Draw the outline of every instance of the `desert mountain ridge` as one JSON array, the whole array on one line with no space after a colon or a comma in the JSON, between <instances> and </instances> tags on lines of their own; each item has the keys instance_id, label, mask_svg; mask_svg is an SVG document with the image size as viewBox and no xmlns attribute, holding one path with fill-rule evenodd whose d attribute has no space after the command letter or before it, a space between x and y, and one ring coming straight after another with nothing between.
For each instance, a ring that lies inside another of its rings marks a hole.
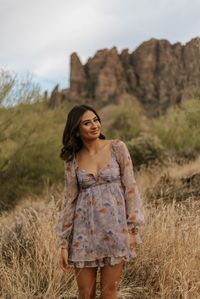
<instances>
[{"instance_id":1,"label":"desert mountain ridge","mask_svg":"<svg viewBox=\"0 0 200 299\"><path fill-rule=\"evenodd\" d=\"M187 98L188 94L196 92L200 92L200 37L196 37L184 45L180 43L171 44L169 41L164 39L160 40L153 38L140 44L131 54L128 49L122 50L120 54L116 47L98 50L94 56L89 58L83 66L77 53L72 53L70 59L70 85L68 89L59 91L58 85L53 89L49 102L51 107L58 105L62 101L69 100L71 101L79 99L88 103L95 103L99 106L105 106L111 103L117 103L122 96L129 95L135 99L153 116L165 112L168 107L176 103L179 103Z\"/></svg>"}]
</instances>

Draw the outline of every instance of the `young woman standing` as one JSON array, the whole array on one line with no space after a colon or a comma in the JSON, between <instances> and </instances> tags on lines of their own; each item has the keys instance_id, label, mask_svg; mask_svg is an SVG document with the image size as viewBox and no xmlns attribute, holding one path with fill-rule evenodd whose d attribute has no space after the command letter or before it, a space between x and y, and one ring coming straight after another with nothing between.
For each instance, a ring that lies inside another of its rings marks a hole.
<instances>
[{"instance_id":1,"label":"young woman standing","mask_svg":"<svg viewBox=\"0 0 200 299\"><path fill-rule=\"evenodd\" d=\"M61 268L65 271L69 271L73 265L74 268L79 292L79 299L95 299L96 277L98 266L100 269L101 299L117 299L117 288L120 281L121 273L124 262L136 257L135 246L141 243L138 226L144 223L144 217L140 195L134 176L133 167L129 152L125 143L119 139L107 140L101 132L101 121L99 116L95 110L91 107L86 105L73 106L69 113L63 135L63 147L60 155L64 162L65 186L65 193L62 210L59 215L59 220L55 227L57 242L57 247L61 249L60 262Z\"/></svg>"}]
</instances>

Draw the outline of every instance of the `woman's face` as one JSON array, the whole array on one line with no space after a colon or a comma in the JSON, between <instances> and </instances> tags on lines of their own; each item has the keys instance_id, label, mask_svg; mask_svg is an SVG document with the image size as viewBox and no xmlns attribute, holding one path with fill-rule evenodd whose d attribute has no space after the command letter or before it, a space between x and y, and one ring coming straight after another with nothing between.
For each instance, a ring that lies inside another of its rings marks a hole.
<instances>
[{"instance_id":1,"label":"woman's face","mask_svg":"<svg viewBox=\"0 0 200 299\"><path fill-rule=\"evenodd\" d=\"M81 116L79 126L79 134L81 139L90 140L98 138L100 134L101 126L101 125L96 114L89 110L88 110Z\"/></svg>"}]
</instances>

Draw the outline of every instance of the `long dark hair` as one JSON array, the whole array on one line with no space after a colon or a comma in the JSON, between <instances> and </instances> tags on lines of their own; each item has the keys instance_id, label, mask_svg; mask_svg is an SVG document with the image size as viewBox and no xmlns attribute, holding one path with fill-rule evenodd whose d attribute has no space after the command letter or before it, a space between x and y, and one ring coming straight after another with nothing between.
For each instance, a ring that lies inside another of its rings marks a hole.
<instances>
[{"instance_id":1,"label":"long dark hair","mask_svg":"<svg viewBox=\"0 0 200 299\"><path fill-rule=\"evenodd\" d=\"M70 161L73 159L75 154L80 150L83 144L81 138L78 136L76 136L76 132L77 134L79 128L80 118L85 112L89 110L93 112L97 117L101 124L101 120L99 116L95 110L91 107L87 105L81 105L76 105L72 108L68 114L66 124L64 129L63 136L62 140L63 146L61 150L60 157L63 160ZM101 132L99 138L101 139L105 139L105 137Z\"/></svg>"}]
</instances>

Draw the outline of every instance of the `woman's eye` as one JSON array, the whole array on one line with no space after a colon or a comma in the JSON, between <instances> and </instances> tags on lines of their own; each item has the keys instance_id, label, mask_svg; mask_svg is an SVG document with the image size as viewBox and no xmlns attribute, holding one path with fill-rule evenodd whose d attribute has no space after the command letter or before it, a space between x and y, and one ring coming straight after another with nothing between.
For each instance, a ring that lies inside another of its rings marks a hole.
<instances>
[{"instance_id":1,"label":"woman's eye","mask_svg":"<svg viewBox=\"0 0 200 299\"><path fill-rule=\"evenodd\" d=\"M89 122L85 122L84 125L87 125L93 122L87 121ZM99 120L98 119L94 119L94 122L99 122Z\"/></svg>"}]
</instances>

